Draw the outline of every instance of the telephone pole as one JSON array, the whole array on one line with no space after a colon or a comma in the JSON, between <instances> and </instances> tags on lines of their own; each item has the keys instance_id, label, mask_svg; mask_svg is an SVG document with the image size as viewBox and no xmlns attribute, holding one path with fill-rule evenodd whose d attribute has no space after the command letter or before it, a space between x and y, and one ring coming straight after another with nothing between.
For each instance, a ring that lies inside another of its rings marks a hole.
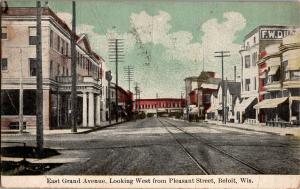
<instances>
[{"instance_id":1,"label":"telephone pole","mask_svg":"<svg viewBox=\"0 0 300 189\"><path fill-rule=\"evenodd\" d=\"M138 104L138 90L139 92L138 82L135 82L135 105L136 109L135 107L136 111L139 111Z\"/></svg>"},{"instance_id":2,"label":"telephone pole","mask_svg":"<svg viewBox=\"0 0 300 189\"><path fill-rule=\"evenodd\" d=\"M226 124L226 119L225 112L228 110L225 110L224 103L225 99L224 84L224 57L229 57L230 55L230 51L218 51L216 52L215 53L215 57L220 58L221 58L222 68L222 84L221 82L222 90L222 116L223 120L222 118L224 124Z\"/></svg>"},{"instance_id":3,"label":"telephone pole","mask_svg":"<svg viewBox=\"0 0 300 189\"><path fill-rule=\"evenodd\" d=\"M109 39L108 43L109 45L109 61L115 63L115 72L116 80L115 84L116 84L115 88L115 92L116 96L115 95L116 107L116 113L115 111L116 117L116 122L118 122L119 115L118 106L118 63L124 62L124 44L123 39Z\"/></svg>"},{"instance_id":4,"label":"telephone pole","mask_svg":"<svg viewBox=\"0 0 300 189\"><path fill-rule=\"evenodd\" d=\"M43 151L43 141L44 143L43 134L43 95L42 66L42 46L41 41L42 43L41 22L41 14L42 10L40 1L37 1L37 34L36 55L36 79L37 83L36 98L36 138L38 155L41 155Z\"/></svg>"},{"instance_id":5,"label":"telephone pole","mask_svg":"<svg viewBox=\"0 0 300 189\"><path fill-rule=\"evenodd\" d=\"M125 81L128 81L128 89L130 92L130 84L132 80L133 82L134 72L134 67L127 65L129 66L124 67L124 77Z\"/></svg>"},{"instance_id":6,"label":"telephone pole","mask_svg":"<svg viewBox=\"0 0 300 189\"><path fill-rule=\"evenodd\" d=\"M77 71L76 54L76 43L75 39L76 33L76 2L74 1L72 1L72 24L71 43L71 72L72 77L71 96L71 118L72 132L77 132L77 91L76 87L77 83L77 76L76 69Z\"/></svg>"}]
</instances>

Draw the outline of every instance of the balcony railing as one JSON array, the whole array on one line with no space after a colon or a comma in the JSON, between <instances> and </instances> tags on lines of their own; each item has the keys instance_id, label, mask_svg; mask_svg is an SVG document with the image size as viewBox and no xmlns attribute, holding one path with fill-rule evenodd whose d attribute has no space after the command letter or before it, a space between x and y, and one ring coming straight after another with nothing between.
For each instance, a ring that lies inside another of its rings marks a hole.
<instances>
[{"instance_id":1,"label":"balcony railing","mask_svg":"<svg viewBox=\"0 0 300 189\"><path fill-rule=\"evenodd\" d=\"M57 82L67 84L71 84L72 82L72 76L56 76L56 78ZM83 78L84 77L81 76L77 77L77 82L83 82Z\"/></svg>"}]
</instances>

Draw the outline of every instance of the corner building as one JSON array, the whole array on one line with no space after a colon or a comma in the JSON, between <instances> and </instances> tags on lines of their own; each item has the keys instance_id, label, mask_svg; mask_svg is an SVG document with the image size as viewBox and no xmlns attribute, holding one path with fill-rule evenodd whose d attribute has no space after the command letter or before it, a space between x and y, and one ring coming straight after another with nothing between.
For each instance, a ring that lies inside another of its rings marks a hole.
<instances>
[{"instance_id":1,"label":"corner building","mask_svg":"<svg viewBox=\"0 0 300 189\"><path fill-rule=\"evenodd\" d=\"M260 56L267 46L274 44L280 44L283 38L294 32L295 28L287 26L259 26L246 35L244 39L244 43L240 51L241 59L241 102L237 102L235 112L235 122L240 123L244 123L244 122L252 124L258 123L258 111L253 106L258 103L259 95L259 69L257 63L260 59Z\"/></svg>"},{"instance_id":2,"label":"corner building","mask_svg":"<svg viewBox=\"0 0 300 189\"><path fill-rule=\"evenodd\" d=\"M18 122L20 113L19 108L23 103L23 120L27 128L35 128L36 122L36 106L35 102L36 86L36 8L10 8L7 13L2 15L2 44L3 49L1 70L2 76L1 80L2 84L1 95L2 117L1 124L3 129L12 129L11 125ZM44 129L49 129L66 128L70 127L71 101L71 59L70 42L71 30L50 8L42 8L42 63L43 85L43 117ZM76 35L77 79L77 98L78 125L84 127L88 126L92 127L100 124L100 114L102 98L102 64L105 64L104 60L91 49L89 41L86 35ZM20 103L19 98L23 92L23 102Z\"/></svg>"}]
</instances>

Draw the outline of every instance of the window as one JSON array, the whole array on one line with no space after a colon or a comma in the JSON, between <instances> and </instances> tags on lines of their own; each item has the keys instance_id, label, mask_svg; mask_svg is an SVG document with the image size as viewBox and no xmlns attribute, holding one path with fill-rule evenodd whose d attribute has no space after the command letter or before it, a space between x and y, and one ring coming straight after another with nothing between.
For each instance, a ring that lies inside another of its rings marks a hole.
<instances>
[{"instance_id":1,"label":"window","mask_svg":"<svg viewBox=\"0 0 300 189\"><path fill-rule=\"evenodd\" d=\"M282 62L284 74L284 80L286 80L290 79L290 73L287 69L288 64L288 60Z\"/></svg>"},{"instance_id":2,"label":"window","mask_svg":"<svg viewBox=\"0 0 300 189\"><path fill-rule=\"evenodd\" d=\"M57 70L57 76L61 75L60 74L60 65L58 63Z\"/></svg>"},{"instance_id":3,"label":"window","mask_svg":"<svg viewBox=\"0 0 300 189\"><path fill-rule=\"evenodd\" d=\"M30 75L31 76L36 76L36 59L30 58L29 61Z\"/></svg>"},{"instance_id":4,"label":"window","mask_svg":"<svg viewBox=\"0 0 300 189\"><path fill-rule=\"evenodd\" d=\"M245 68L249 68L250 66L250 55L246 55L248 56L245 56Z\"/></svg>"},{"instance_id":5,"label":"window","mask_svg":"<svg viewBox=\"0 0 300 189\"><path fill-rule=\"evenodd\" d=\"M254 37L253 40L254 44L256 44L256 37Z\"/></svg>"},{"instance_id":6,"label":"window","mask_svg":"<svg viewBox=\"0 0 300 189\"><path fill-rule=\"evenodd\" d=\"M59 51L60 51L60 38L57 34L57 45L56 50Z\"/></svg>"},{"instance_id":7,"label":"window","mask_svg":"<svg viewBox=\"0 0 300 189\"><path fill-rule=\"evenodd\" d=\"M63 65L63 77L65 74L65 67Z\"/></svg>"},{"instance_id":8,"label":"window","mask_svg":"<svg viewBox=\"0 0 300 189\"><path fill-rule=\"evenodd\" d=\"M37 40L36 27L29 27L29 45L36 45L37 44Z\"/></svg>"},{"instance_id":9,"label":"window","mask_svg":"<svg viewBox=\"0 0 300 189\"><path fill-rule=\"evenodd\" d=\"M250 79L245 79L245 91L250 91Z\"/></svg>"},{"instance_id":10,"label":"window","mask_svg":"<svg viewBox=\"0 0 300 189\"><path fill-rule=\"evenodd\" d=\"M294 71L290 71L290 79L293 80L299 80L300 78L300 70L292 70Z\"/></svg>"},{"instance_id":11,"label":"window","mask_svg":"<svg viewBox=\"0 0 300 189\"><path fill-rule=\"evenodd\" d=\"M254 89L255 91L257 86L255 85L257 85L256 82L256 77L254 77Z\"/></svg>"},{"instance_id":12,"label":"window","mask_svg":"<svg viewBox=\"0 0 300 189\"><path fill-rule=\"evenodd\" d=\"M66 49L65 49L67 57L69 54L69 45L66 41Z\"/></svg>"},{"instance_id":13,"label":"window","mask_svg":"<svg viewBox=\"0 0 300 189\"><path fill-rule=\"evenodd\" d=\"M18 115L19 113L19 90L1 90L1 115Z\"/></svg>"},{"instance_id":14,"label":"window","mask_svg":"<svg viewBox=\"0 0 300 189\"><path fill-rule=\"evenodd\" d=\"M36 90L24 90L23 95L23 114L26 115L36 115Z\"/></svg>"},{"instance_id":15,"label":"window","mask_svg":"<svg viewBox=\"0 0 300 189\"><path fill-rule=\"evenodd\" d=\"M3 71L8 69L8 67L7 58L3 58L1 62L1 70Z\"/></svg>"},{"instance_id":16,"label":"window","mask_svg":"<svg viewBox=\"0 0 300 189\"><path fill-rule=\"evenodd\" d=\"M257 52L254 52L252 55L252 66L256 66L257 56Z\"/></svg>"},{"instance_id":17,"label":"window","mask_svg":"<svg viewBox=\"0 0 300 189\"><path fill-rule=\"evenodd\" d=\"M54 31L50 30L50 48L53 48L53 32Z\"/></svg>"},{"instance_id":18,"label":"window","mask_svg":"<svg viewBox=\"0 0 300 189\"><path fill-rule=\"evenodd\" d=\"M61 39L61 43L60 52L62 54L64 54L64 49L65 43L63 39Z\"/></svg>"},{"instance_id":19,"label":"window","mask_svg":"<svg viewBox=\"0 0 300 189\"><path fill-rule=\"evenodd\" d=\"M50 60L50 78L53 77L53 62L54 61Z\"/></svg>"},{"instance_id":20,"label":"window","mask_svg":"<svg viewBox=\"0 0 300 189\"><path fill-rule=\"evenodd\" d=\"M7 39L7 27L2 27L2 30L1 39Z\"/></svg>"},{"instance_id":21,"label":"window","mask_svg":"<svg viewBox=\"0 0 300 189\"><path fill-rule=\"evenodd\" d=\"M67 67L66 70L66 75L69 76L69 72Z\"/></svg>"}]
</instances>

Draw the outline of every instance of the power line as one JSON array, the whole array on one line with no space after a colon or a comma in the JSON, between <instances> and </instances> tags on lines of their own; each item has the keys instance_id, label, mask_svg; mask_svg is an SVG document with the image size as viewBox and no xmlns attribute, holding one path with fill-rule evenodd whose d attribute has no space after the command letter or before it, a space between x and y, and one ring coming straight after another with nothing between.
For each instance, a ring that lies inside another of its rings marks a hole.
<instances>
[{"instance_id":1,"label":"power line","mask_svg":"<svg viewBox=\"0 0 300 189\"><path fill-rule=\"evenodd\" d=\"M224 85L224 57L229 57L230 55L230 51L222 51L224 50L215 52L216 56L214 57L221 58L222 68L222 84L221 82L222 88L222 109L223 123L226 124L226 120L225 113L227 110L225 110L224 103L225 98Z\"/></svg>"},{"instance_id":2,"label":"power line","mask_svg":"<svg viewBox=\"0 0 300 189\"><path fill-rule=\"evenodd\" d=\"M115 70L116 80L115 85L116 83L115 91L116 97L116 106L117 108L115 114L116 112L116 122L118 122L119 115L117 114L119 113L118 108L118 64L124 62L124 43L123 39L120 39L116 38L114 39L110 39L108 40L109 56L108 58L110 63L115 63Z\"/></svg>"},{"instance_id":3,"label":"power line","mask_svg":"<svg viewBox=\"0 0 300 189\"><path fill-rule=\"evenodd\" d=\"M130 84L132 80L133 82L134 74L134 67L132 66L127 65L129 66L124 67L124 77L125 81L128 81L128 88L130 92Z\"/></svg>"}]
</instances>

